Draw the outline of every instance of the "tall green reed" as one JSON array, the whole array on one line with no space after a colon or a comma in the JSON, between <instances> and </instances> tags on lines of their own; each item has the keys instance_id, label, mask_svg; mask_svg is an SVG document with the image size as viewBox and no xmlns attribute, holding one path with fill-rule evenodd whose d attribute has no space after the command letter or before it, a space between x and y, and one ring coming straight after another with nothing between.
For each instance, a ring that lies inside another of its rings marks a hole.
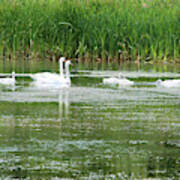
<instances>
[{"instance_id":1,"label":"tall green reed","mask_svg":"<svg viewBox=\"0 0 180 180\"><path fill-rule=\"evenodd\" d=\"M121 60L159 60L178 59L180 54L180 2L177 0L173 1L167 0L158 0L154 1L142 0L114 0L97 0L93 1L77 0L41 0L37 1L33 0L21 0L7 1L1 0L0 5L0 54L10 54L16 56L19 54L23 56L45 56L57 58L62 55L73 58L86 59Z\"/></svg>"}]
</instances>

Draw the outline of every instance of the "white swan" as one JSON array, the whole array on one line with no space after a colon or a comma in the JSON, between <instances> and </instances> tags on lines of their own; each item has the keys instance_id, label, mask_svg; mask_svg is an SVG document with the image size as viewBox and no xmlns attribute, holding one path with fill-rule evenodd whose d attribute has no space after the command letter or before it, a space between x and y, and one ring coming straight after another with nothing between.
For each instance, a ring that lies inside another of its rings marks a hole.
<instances>
[{"instance_id":1,"label":"white swan","mask_svg":"<svg viewBox=\"0 0 180 180\"><path fill-rule=\"evenodd\" d=\"M46 72L42 73L38 73L34 75L31 76L35 81L32 83L34 86L42 88L42 87L47 88L52 88L50 87L56 88L65 87L69 87L71 84L70 76L69 67L71 63L69 60L65 62L66 66L65 68L66 72L66 76L64 75L63 68L63 63L65 60L65 58L63 57L59 59L60 65L60 75L53 73Z\"/></svg>"},{"instance_id":2,"label":"white swan","mask_svg":"<svg viewBox=\"0 0 180 180\"><path fill-rule=\"evenodd\" d=\"M114 85L125 86L129 86L134 84L134 82L127 79L120 73L119 72L119 77L118 78L114 77L110 78L105 78L103 79L103 83L109 85Z\"/></svg>"},{"instance_id":3,"label":"white swan","mask_svg":"<svg viewBox=\"0 0 180 180\"><path fill-rule=\"evenodd\" d=\"M31 78L36 81L38 82L36 83L54 83L52 82L56 83L58 81L59 83L60 79L62 81L64 81L63 66L64 60L65 62L65 57L61 57L59 60L60 76L58 74L54 73L47 72L39 73L38 73L31 75Z\"/></svg>"},{"instance_id":4,"label":"white swan","mask_svg":"<svg viewBox=\"0 0 180 180\"><path fill-rule=\"evenodd\" d=\"M159 86L170 88L173 87L180 87L180 79L175 79L177 80L164 80L166 81L158 80L156 81L156 85Z\"/></svg>"},{"instance_id":5,"label":"white swan","mask_svg":"<svg viewBox=\"0 0 180 180\"><path fill-rule=\"evenodd\" d=\"M12 72L12 77L10 78L0 78L0 84L7 85L15 85L15 80L16 82L15 77L15 72Z\"/></svg>"}]
</instances>

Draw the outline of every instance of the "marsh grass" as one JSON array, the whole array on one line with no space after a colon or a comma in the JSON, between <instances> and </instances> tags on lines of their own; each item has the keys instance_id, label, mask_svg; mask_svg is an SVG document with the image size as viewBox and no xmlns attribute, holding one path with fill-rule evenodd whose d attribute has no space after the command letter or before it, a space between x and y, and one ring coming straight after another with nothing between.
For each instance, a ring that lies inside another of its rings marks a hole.
<instances>
[{"instance_id":1,"label":"marsh grass","mask_svg":"<svg viewBox=\"0 0 180 180\"><path fill-rule=\"evenodd\" d=\"M121 60L147 61L152 60L175 60L179 59L180 51L180 1L176 0L173 1L169 0L132 0L97 0L93 1L83 0L41 0L37 1L33 0L17 0L11 1L0 0L0 55L10 58L21 56L28 57L46 57L56 59L62 55L72 58L95 60L99 59L104 61Z\"/></svg>"}]
</instances>

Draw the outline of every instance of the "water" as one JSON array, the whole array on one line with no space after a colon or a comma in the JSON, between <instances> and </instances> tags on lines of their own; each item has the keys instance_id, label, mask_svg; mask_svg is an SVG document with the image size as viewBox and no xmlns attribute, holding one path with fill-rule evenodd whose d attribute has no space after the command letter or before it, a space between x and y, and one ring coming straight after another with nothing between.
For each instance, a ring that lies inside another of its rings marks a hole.
<instances>
[{"instance_id":1,"label":"water","mask_svg":"<svg viewBox=\"0 0 180 180\"><path fill-rule=\"evenodd\" d=\"M0 86L0 125L0 173L1 179L84 179L158 179L178 179L180 176L180 111L180 93L179 88L166 88L158 87L153 83L160 78L164 79L179 78L180 76L177 66L168 72L161 67L157 67L155 71L151 69L151 71L147 70L146 67L138 69L124 68L123 71L131 80L135 81L135 85L121 88L102 85L102 77L113 76L118 71L103 71L86 71L82 73L78 73L79 68L76 66L71 69L76 76L72 77L72 87L63 89L42 89L31 86L32 80L28 78L17 78L16 88ZM17 72L35 72L48 70L53 71L58 71L57 63L48 63L44 65L34 66L29 61L29 65L21 67L22 69L18 71L18 67L14 67ZM1 72L11 72L13 66L8 65ZM157 68L162 68L159 72ZM83 70L89 70L87 67Z\"/></svg>"}]
</instances>

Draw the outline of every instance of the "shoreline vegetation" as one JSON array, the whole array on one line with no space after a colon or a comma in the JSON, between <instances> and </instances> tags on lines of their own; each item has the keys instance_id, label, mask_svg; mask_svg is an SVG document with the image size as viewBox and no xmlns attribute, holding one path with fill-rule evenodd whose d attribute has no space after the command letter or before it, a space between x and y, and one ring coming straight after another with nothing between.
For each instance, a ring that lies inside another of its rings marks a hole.
<instances>
[{"instance_id":1,"label":"shoreline vegetation","mask_svg":"<svg viewBox=\"0 0 180 180\"><path fill-rule=\"evenodd\" d=\"M56 60L61 56L65 56L69 58L77 58L80 60L85 60L116 61L125 61L144 62L150 61L154 62L159 61L163 61L180 62L180 0L89 0L1 0L0 5L0 57L6 59L18 59L19 57L30 58L47 58L52 60Z\"/></svg>"}]
</instances>

